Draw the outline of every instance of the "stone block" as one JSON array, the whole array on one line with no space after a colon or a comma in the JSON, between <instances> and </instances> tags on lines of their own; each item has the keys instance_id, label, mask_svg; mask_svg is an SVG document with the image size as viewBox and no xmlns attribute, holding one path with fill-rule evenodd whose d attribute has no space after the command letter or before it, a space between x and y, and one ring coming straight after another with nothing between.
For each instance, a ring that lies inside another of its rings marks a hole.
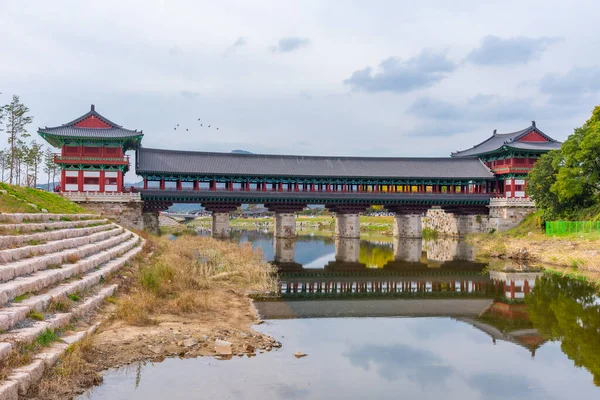
<instances>
[{"instance_id":1,"label":"stone block","mask_svg":"<svg viewBox=\"0 0 600 400\"><path fill-rule=\"evenodd\" d=\"M0 400L19 400L19 382L12 380L6 380L0 384Z\"/></svg>"}]
</instances>

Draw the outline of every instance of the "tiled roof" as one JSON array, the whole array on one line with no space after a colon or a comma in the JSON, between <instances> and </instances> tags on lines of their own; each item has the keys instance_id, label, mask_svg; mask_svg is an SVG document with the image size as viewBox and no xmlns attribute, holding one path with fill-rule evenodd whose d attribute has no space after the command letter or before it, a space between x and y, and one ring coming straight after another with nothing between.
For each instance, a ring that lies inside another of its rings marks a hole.
<instances>
[{"instance_id":1,"label":"tiled roof","mask_svg":"<svg viewBox=\"0 0 600 400\"><path fill-rule=\"evenodd\" d=\"M121 126L114 123L95 111L94 105L92 105L89 112L74 120L61 126L38 128L38 132L41 134L58 136L84 138L125 138L143 136L142 131L132 130L126 129ZM95 117L109 125L109 128L100 128L78 127L75 125L90 117Z\"/></svg>"},{"instance_id":2,"label":"tiled roof","mask_svg":"<svg viewBox=\"0 0 600 400\"><path fill-rule=\"evenodd\" d=\"M152 173L166 173L200 175L274 176L327 177L363 178L452 178L463 179L467 178L486 179L493 176L489 169L477 158L409 158L337 157L245 154L182 151L172 150L152 149L140 147L137 153L137 174Z\"/></svg>"},{"instance_id":3,"label":"tiled roof","mask_svg":"<svg viewBox=\"0 0 600 400\"><path fill-rule=\"evenodd\" d=\"M495 130L491 137L479 144L469 149L452 153L451 157L470 157L493 152L498 150L505 146L517 149L530 150L547 151L561 148L561 143L546 135L535 126L535 121L532 121L532 125L525 129L511 133L496 133ZM522 142L518 140L534 131L549 141L547 142Z\"/></svg>"}]
</instances>

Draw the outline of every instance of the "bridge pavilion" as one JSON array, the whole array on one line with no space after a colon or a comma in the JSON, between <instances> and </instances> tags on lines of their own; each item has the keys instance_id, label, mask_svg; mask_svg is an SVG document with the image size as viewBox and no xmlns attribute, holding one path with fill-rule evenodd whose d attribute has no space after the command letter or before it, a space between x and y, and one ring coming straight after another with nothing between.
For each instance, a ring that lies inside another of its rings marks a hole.
<instances>
[{"instance_id":1,"label":"bridge pavilion","mask_svg":"<svg viewBox=\"0 0 600 400\"><path fill-rule=\"evenodd\" d=\"M158 211L165 210L174 203L197 203L211 211L213 216L213 233L227 235L229 231L229 212L244 204L263 204L276 215L275 234L284 237L295 236L295 213L310 204L321 204L336 213L336 234L340 237L359 237L359 214L372 205L382 205L395 214L395 236L420 237L423 225L422 215L432 208L440 209L455 220L443 222L442 227L456 234L467 233L476 227L481 231L509 227L503 221L514 225L523 213L506 213L506 207L512 207L515 202L498 204L497 198L523 197L527 172L542 153L560 147L560 143L541 132L534 123L528 129L508 134L494 133L491 138L470 149L454 153L449 157L357 157L244 154L155 149L142 147L143 132L123 128L98 113L92 104L89 112L62 126L39 128L38 133L52 145L62 150L54 159L61 168L60 191L75 201L85 202L91 208L102 212L116 207L103 207L100 203L119 201L123 185L123 177L129 166L128 150L136 150L136 173L143 178L143 188L124 200L129 208L134 200L140 206L126 222L133 226L158 231ZM530 208L534 205L528 200L520 204ZM499 205L505 208L502 216L497 211ZM90 201L97 201L100 205L93 208ZM124 212L119 211L115 214L118 220Z\"/></svg>"},{"instance_id":2,"label":"bridge pavilion","mask_svg":"<svg viewBox=\"0 0 600 400\"><path fill-rule=\"evenodd\" d=\"M54 162L61 167L60 186L60 192L72 192L119 193L123 190L124 175L130 168L129 158L125 153L129 150L135 149L141 142L143 135L141 131L126 129L112 122L95 111L95 106L91 105L90 111L74 120L59 126L39 128L38 132L50 145L61 149L60 153L55 155Z\"/></svg>"},{"instance_id":3,"label":"bridge pavilion","mask_svg":"<svg viewBox=\"0 0 600 400\"><path fill-rule=\"evenodd\" d=\"M560 149L561 143L543 133L536 125L534 120L530 127L519 131L510 133L498 133L494 130L493 135L479 144L469 149L452 153L451 156L456 158L469 157L476 157L483 161L490 169L497 179L497 193L508 198L526 198L527 175L532 168L536 160L543 154L551 150Z\"/></svg>"}]
</instances>

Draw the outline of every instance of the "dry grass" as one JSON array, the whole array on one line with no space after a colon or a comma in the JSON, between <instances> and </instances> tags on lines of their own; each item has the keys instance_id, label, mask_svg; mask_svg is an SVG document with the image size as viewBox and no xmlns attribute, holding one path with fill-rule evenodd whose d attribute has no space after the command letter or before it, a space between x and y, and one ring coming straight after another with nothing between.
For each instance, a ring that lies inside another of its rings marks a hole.
<instances>
[{"instance_id":1,"label":"dry grass","mask_svg":"<svg viewBox=\"0 0 600 400\"><path fill-rule=\"evenodd\" d=\"M38 387L34 389L36 398L51 399L59 399L72 398L75 394L71 392L73 388L85 388L101 383L102 378L97 372L93 363L94 353L93 337L90 334L79 342L69 347L65 353L54 368L46 372L45 376Z\"/></svg>"},{"instance_id":2,"label":"dry grass","mask_svg":"<svg viewBox=\"0 0 600 400\"><path fill-rule=\"evenodd\" d=\"M477 248L477 255L481 257L489 257L530 261L546 265L596 272L600 272L600 237L596 234L559 237L549 237L541 233L533 233L527 236L517 237L512 237L502 234L475 235L470 238Z\"/></svg>"},{"instance_id":3,"label":"dry grass","mask_svg":"<svg viewBox=\"0 0 600 400\"><path fill-rule=\"evenodd\" d=\"M81 258L77 255L75 254L71 254L66 257L66 261L68 264L72 264L77 263L80 259Z\"/></svg>"},{"instance_id":4,"label":"dry grass","mask_svg":"<svg viewBox=\"0 0 600 400\"><path fill-rule=\"evenodd\" d=\"M239 246L235 243L219 241L211 238L195 237L183 235L173 240L163 237L150 239L154 247L154 252L146 264L133 269L134 282L125 295L120 298L117 311L117 317L132 325L149 325L154 323L153 316L161 314L191 314L217 310L225 304L214 300L220 297L218 293L227 290L244 291L272 291L276 287L273 267L263 261L261 253L252 249L250 245Z\"/></svg>"}]
</instances>

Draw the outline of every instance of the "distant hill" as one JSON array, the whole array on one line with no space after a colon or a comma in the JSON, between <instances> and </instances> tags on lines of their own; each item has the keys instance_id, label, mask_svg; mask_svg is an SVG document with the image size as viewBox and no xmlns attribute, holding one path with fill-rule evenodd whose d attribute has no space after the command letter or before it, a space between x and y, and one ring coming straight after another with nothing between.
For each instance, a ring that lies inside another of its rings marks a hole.
<instances>
[{"instance_id":1,"label":"distant hill","mask_svg":"<svg viewBox=\"0 0 600 400\"><path fill-rule=\"evenodd\" d=\"M231 153L238 154L255 154L249 151L238 149L234 150L232 150Z\"/></svg>"}]
</instances>

